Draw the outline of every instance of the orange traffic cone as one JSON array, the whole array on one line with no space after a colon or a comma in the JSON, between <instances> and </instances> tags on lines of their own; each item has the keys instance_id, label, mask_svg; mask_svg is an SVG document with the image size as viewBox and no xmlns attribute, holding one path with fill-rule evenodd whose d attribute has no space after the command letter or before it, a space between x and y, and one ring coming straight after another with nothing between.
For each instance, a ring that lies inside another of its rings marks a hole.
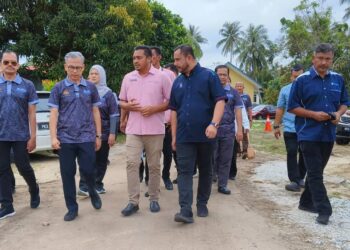
<instances>
[{"instance_id":1,"label":"orange traffic cone","mask_svg":"<svg viewBox=\"0 0 350 250\"><path fill-rule=\"evenodd\" d=\"M270 117L271 116L267 115L267 119L266 119L264 132L271 132L272 131L271 120L270 122Z\"/></svg>"}]
</instances>

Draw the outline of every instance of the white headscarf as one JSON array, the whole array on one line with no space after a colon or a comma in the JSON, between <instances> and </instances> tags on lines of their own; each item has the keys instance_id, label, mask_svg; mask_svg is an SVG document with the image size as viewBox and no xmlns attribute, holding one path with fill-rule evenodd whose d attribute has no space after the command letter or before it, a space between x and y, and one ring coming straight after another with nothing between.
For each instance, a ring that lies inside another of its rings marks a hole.
<instances>
[{"instance_id":1,"label":"white headscarf","mask_svg":"<svg viewBox=\"0 0 350 250\"><path fill-rule=\"evenodd\" d=\"M98 71L99 75L99 81L96 85L98 92L100 97L103 97L108 91L112 91L111 90L108 86L107 88L106 77L106 73L104 69L101 65L93 65L90 70L89 73L94 69Z\"/></svg>"}]
</instances>

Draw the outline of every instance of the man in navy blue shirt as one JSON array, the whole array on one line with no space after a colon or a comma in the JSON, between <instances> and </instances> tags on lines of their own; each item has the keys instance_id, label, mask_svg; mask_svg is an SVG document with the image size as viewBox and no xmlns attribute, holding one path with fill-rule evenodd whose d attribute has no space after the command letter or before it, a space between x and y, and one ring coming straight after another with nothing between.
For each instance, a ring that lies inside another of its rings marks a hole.
<instances>
[{"instance_id":1,"label":"man in navy blue shirt","mask_svg":"<svg viewBox=\"0 0 350 250\"><path fill-rule=\"evenodd\" d=\"M39 101L33 83L17 74L17 70L19 69L18 56L15 52L9 51L5 51L1 56L1 71L3 72L0 76L0 201L1 205L0 212L0 220L15 214L13 203L12 191L13 185L13 175L11 175L10 153L12 148L14 155L14 160L19 172L23 177L28 185L31 198L30 203L31 208L37 208L40 203L39 189L33 169L29 162L29 157L28 153L34 150L36 146L36 105Z\"/></svg>"},{"instance_id":2,"label":"man in navy blue shirt","mask_svg":"<svg viewBox=\"0 0 350 250\"><path fill-rule=\"evenodd\" d=\"M101 146L101 120L99 111L100 99L96 86L82 77L84 69L84 56L79 52L68 52L65 57L65 70L67 73L67 78L57 83L52 90L49 99L49 106L51 107L50 120L50 130L52 147L59 151L60 168L63 186L65 200L68 211L64 217L64 221L73 221L78 215L78 205L76 201L76 188L75 184L76 164L76 158L78 161L80 173L84 175L91 200L92 206L96 209L100 209L102 205L101 200L95 188L95 162L96 156L95 151L99 150Z\"/></svg>"},{"instance_id":3,"label":"man in navy blue shirt","mask_svg":"<svg viewBox=\"0 0 350 250\"><path fill-rule=\"evenodd\" d=\"M172 88L169 106L172 111L171 117L172 141L172 148L177 151L178 173L178 180L179 201L181 209L175 216L175 222L193 223L192 205L193 199L193 170L197 160L199 173L197 200L197 214L200 218L208 216L207 203L209 199L211 191L212 173L212 155L218 126L224 111L226 96L224 90L221 86L218 76L211 70L201 67L195 58L192 47L185 45L181 45L174 50L174 64L182 74L175 80Z\"/></svg>"},{"instance_id":4,"label":"man in navy blue shirt","mask_svg":"<svg viewBox=\"0 0 350 250\"><path fill-rule=\"evenodd\" d=\"M339 121L342 114L346 111L349 104L348 95L344 83L343 77L337 73L329 70L332 65L334 54L334 48L329 44L318 44L314 52L312 61L313 65L310 70L299 76L293 84L290 94L288 106L288 112L296 114L295 125L298 140L304 159L305 166L307 171L307 176L305 184L305 189L301 196L299 204L299 209L311 212L318 213L316 220L317 223L327 225L332 212L332 208L328 198L326 189L323 182L323 171L329 159L334 144L336 125Z\"/></svg>"},{"instance_id":5,"label":"man in navy blue shirt","mask_svg":"<svg viewBox=\"0 0 350 250\"><path fill-rule=\"evenodd\" d=\"M237 140L241 141L243 137L242 128L242 111L243 103L241 98L237 90L233 89L230 85L229 80L229 69L224 65L220 65L215 68L215 72L218 74L221 84L225 91L228 100L225 106L224 113L218 129L217 135L217 139L215 143L214 154L214 177L218 176L218 192L227 195L231 194L230 190L227 186L230 170L233 152L234 151L235 131L237 129ZM237 122L237 128L235 128L235 117Z\"/></svg>"}]
</instances>

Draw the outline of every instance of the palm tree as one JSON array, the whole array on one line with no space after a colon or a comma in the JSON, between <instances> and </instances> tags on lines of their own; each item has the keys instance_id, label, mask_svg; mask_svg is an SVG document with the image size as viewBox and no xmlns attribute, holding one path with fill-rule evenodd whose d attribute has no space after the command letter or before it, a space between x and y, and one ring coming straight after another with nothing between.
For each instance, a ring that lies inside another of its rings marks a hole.
<instances>
[{"instance_id":1,"label":"palm tree","mask_svg":"<svg viewBox=\"0 0 350 250\"><path fill-rule=\"evenodd\" d=\"M200 28L190 24L188 29L187 32L189 42L193 47L195 55L197 58L201 58L203 54L203 52L200 45L203 44L207 43L207 39L203 37L200 33L199 29Z\"/></svg>"},{"instance_id":2,"label":"palm tree","mask_svg":"<svg viewBox=\"0 0 350 250\"><path fill-rule=\"evenodd\" d=\"M343 4L347 3L349 4L349 8L348 6L345 10L345 14L343 18L344 20L348 20L350 18L350 0L340 0L340 3Z\"/></svg>"},{"instance_id":3,"label":"palm tree","mask_svg":"<svg viewBox=\"0 0 350 250\"><path fill-rule=\"evenodd\" d=\"M230 54L230 62L232 63L233 56L238 53L238 48L237 46L239 42L241 33L240 28L241 28L240 23L240 22L236 21L238 22L225 22L223 26L219 31L219 34L223 37L216 45L217 49L218 48L222 46L222 53L225 57L228 54Z\"/></svg>"},{"instance_id":4,"label":"palm tree","mask_svg":"<svg viewBox=\"0 0 350 250\"><path fill-rule=\"evenodd\" d=\"M239 53L238 59L240 62L240 67L247 73L256 79L260 71L265 67L267 67L268 63L267 57L269 56L269 49L271 45L267 35L267 30L261 25L256 26L250 24L246 31L243 35L239 45L240 55Z\"/></svg>"}]
</instances>

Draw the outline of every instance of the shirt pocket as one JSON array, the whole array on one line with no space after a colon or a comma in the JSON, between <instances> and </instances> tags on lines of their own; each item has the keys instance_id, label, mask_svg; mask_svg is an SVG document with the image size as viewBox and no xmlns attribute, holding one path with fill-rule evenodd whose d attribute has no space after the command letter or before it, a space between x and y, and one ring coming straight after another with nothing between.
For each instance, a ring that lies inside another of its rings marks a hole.
<instances>
[{"instance_id":1,"label":"shirt pocket","mask_svg":"<svg viewBox=\"0 0 350 250\"><path fill-rule=\"evenodd\" d=\"M340 89L336 88L335 89L334 87L330 89L329 93L330 97L330 101L334 103L339 103L340 101L341 92Z\"/></svg>"},{"instance_id":2,"label":"shirt pocket","mask_svg":"<svg viewBox=\"0 0 350 250\"><path fill-rule=\"evenodd\" d=\"M15 98L18 98L23 99L27 98L27 90L22 88L18 88L14 90L13 94Z\"/></svg>"}]
</instances>

